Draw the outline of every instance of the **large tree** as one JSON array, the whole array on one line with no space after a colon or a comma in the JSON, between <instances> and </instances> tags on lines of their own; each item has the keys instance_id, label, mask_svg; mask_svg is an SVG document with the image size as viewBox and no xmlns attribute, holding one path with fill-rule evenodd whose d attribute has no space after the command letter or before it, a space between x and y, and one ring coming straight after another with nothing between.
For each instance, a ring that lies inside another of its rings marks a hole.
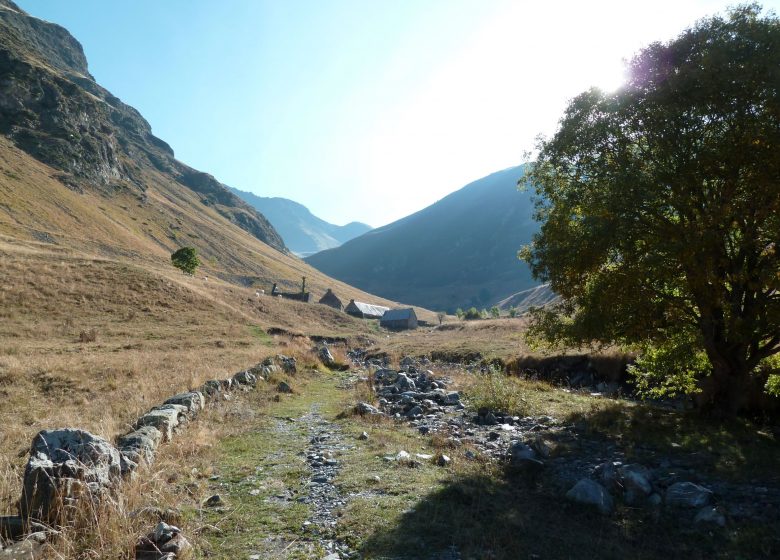
<instances>
[{"instance_id":1,"label":"large tree","mask_svg":"<svg viewBox=\"0 0 780 560\"><path fill-rule=\"evenodd\" d=\"M537 217L543 224L532 245L520 251L538 278L548 280L564 302L557 310L537 314L535 328L550 340L571 343L599 341L674 347L677 355L702 353L708 366L703 375L709 403L725 413L735 413L744 405L748 386L759 363L780 351L780 62L780 22L774 13L765 14L753 3L732 9L727 15L702 20L668 43L655 43L640 51L629 64L627 84L614 93L589 90L571 101L553 137L541 142L538 159L526 178L538 188Z\"/></svg>"}]
</instances>

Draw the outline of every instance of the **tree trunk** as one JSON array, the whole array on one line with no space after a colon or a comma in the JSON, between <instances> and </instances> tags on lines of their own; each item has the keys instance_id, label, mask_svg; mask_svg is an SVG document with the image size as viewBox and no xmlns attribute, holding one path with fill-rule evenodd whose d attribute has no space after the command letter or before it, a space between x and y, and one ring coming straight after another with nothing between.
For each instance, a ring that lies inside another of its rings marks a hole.
<instances>
[{"instance_id":1,"label":"tree trunk","mask_svg":"<svg viewBox=\"0 0 780 560\"><path fill-rule=\"evenodd\" d=\"M749 400L750 384L750 371L745 368L729 362L720 357L709 357L713 367L712 374L712 393L709 401L704 405L714 414L723 418L733 418L746 406Z\"/></svg>"}]
</instances>

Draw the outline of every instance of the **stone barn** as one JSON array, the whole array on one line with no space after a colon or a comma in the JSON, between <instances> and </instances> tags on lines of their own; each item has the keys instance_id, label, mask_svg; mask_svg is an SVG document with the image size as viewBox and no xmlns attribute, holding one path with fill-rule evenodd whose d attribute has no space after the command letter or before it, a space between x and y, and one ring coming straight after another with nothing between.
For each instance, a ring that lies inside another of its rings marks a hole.
<instances>
[{"instance_id":1,"label":"stone barn","mask_svg":"<svg viewBox=\"0 0 780 560\"><path fill-rule=\"evenodd\" d=\"M353 298L345 308L345 312L356 317L366 319L380 319L389 308L377 305L360 302L356 302Z\"/></svg>"},{"instance_id":2,"label":"stone barn","mask_svg":"<svg viewBox=\"0 0 780 560\"><path fill-rule=\"evenodd\" d=\"M341 300L337 297L330 287L321 299L320 299L318 303L326 305L339 310L343 310L343 304Z\"/></svg>"},{"instance_id":3,"label":"stone barn","mask_svg":"<svg viewBox=\"0 0 780 560\"><path fill-rule=\"evenodd\" d=\"M393 330L400 330L417 329L418 323L415 311L411 308L407 308L405 309L393 309L386 311L380 320L380 326Z\"/></svg>"}]
</instances>

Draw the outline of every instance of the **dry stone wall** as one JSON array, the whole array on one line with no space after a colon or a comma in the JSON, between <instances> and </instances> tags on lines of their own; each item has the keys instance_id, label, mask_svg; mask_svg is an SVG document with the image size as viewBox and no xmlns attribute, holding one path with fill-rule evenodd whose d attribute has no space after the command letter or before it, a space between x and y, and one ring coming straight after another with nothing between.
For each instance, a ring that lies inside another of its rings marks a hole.
<instances>
[{"instance_id":1,"label":"dry stone wall","mask_svg":"<svg viewBox=\"0 0 780 560\"><path fill-rule=\"evenodd\" d=\"M45 542L56 537L57 528L69 522L86 499L96 503L115 499L120 491L122 481L133 476L139 468L153 464L159 446L183 432L187 425L211 402L227 398L230 393L250 390L275 371L296 372L295 358L280 356L269 358L249 369L241 371L227 379L208 381L198 388L172 396L143 414L134 422L132 431L117 437L115 444L82 429L66 428L40 431L34 438L24 473L23 486L17 516L0 517L0 560L15 558L36 558L42 556ZM177 527L155 528L138 546L138 557L151 558L149 550L165 550L164 558L176 558L176 553L187 549L186 541ZM13 543L5 548L1 547L3 540Z\"/></svg>"}]
</instances>

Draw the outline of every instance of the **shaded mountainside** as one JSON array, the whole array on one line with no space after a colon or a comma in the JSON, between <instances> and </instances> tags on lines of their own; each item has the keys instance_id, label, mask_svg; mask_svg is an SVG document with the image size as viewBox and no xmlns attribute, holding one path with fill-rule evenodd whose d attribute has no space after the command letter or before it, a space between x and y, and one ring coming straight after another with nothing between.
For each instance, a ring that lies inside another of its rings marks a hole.
<instances>
[{"instance_id":1,"label":"shaded mountainside","mask_svg":"<svg viewBox=\"0 0 780 560\"><path fill-rule=\"evenodd\" d=\"M338 247L342 244L371 230L371 226L358 222L352 222L343 226L334 225L312 214L308 208L301 204L288 199L276 197L261 197L249 192L231 188L232 191L265 216L279 233L287 247L298 256L307 256L326 249Z\"/></svg>"},{"instance_id":2,"label":"shaded mountainside","mask_svg":"<svg viewBox=\"0 0 780 560\"><path fill-rule=\"evenodd\" d=\"M211 207L228 220L279 251L286 251L283 241L268 220L211 176L191 168L176 160L172 149L163 141L153 135L149 123L134 109L97 84L89 73L82 47L64 28L28 15L9 0L0 0L0 104L0 133L10 138L15 145L33 157L59 171L58 180L77 192L92 190L109 197L121 193L131 194L143 200L148 196L149 182L148 171L153 170L198 194L201 204Z\"/></svg>"},{"instance_id":3,"label":"shaded mountainside","mask_svg":"<svg viewBox=\"0 0 780 560\"><path fill-rule=\"evenodd\" d=\"M459 307L488 307L512 294L535 285L527 266L516 258L518 249L530 240L539 227L532 217L533 208L531 193L517 191L517 180L523 176L523 167L519 166L497 172L468 185L421 211L383 227L371 231L339 247L308 257L306 261L325 273L360 288L389 298L406 301L432 309L452 311Z\"/></svg>"}]
</instances>

